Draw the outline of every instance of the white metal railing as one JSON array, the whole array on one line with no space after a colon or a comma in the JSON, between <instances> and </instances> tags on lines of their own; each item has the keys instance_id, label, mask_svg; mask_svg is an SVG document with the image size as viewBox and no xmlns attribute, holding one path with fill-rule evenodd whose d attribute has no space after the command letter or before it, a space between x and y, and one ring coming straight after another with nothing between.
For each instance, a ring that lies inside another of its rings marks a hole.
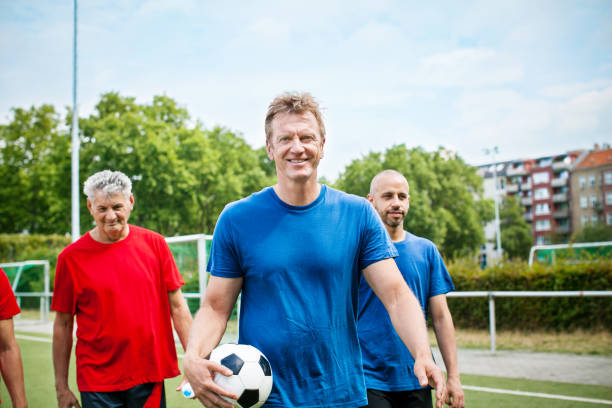
<instances>
[{"instance_id":1,"label":"white metal railing","mask_svg":"<svg viewBox=\"0 0 612 408\"><path fill-rule=\"evenodd\" d=\"M495 297L603 297L612 296L612 291L461 291L457 292L451 292L446 295L449 297L489 297L489 320L490 342L490 347L491 353L495 353L496 349L496 334L495 311Z\"/></svg>"}]
</instances>

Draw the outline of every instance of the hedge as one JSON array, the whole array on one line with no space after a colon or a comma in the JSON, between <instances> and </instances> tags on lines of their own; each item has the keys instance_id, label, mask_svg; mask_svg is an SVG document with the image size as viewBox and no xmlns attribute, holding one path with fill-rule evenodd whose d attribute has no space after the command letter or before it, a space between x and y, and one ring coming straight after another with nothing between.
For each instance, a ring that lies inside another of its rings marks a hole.
<instances>
[{"instance_id":1,"label":"hedge","mask_svg":"<svg viewBox=\"0 0 612 408\"><path fill-rule=\"evenodd\" d=\"M447 264L457 291L561 291L612 290L612 258L599 258L588 262L576 263L561 263L551 266L535 265L530 268L526 262L506 261L499 265L481 270L475 261L462 259ZM551 330L555 331L581 329L601 329L612 331L612 297L577 297L549 298L519 297L517 298L496 298L496 327L502 330ZM49 260L51 267L51 274L53 279L57 255L71 242L69 237L58 235L32 235L0 234L0 262L11 262L25 260ZM449 297L448 302L456 327L463 328L488 329L488 298L457 298ZM184 291L197 291L197 282L187 282ZM195 299L189 303L192 310L196 310L199 302Z\"/></svg>"},{"instance_id":2,"label":"hedge","mask_svg":"<svg viewBox=\"0 0 612 408\"><path fill-rule=\"evenodd\" d=\"M475 262L460 260L449 264L448 267L457 291L567 291L612 290L612 260L604 258L580 263L561 263L550 266L536 265L529 267L527 263L522 261L506 261L500 265L480 270ZM579 329L612 330L612 297L607 297L514 297L510 298L495 298L496 328L503 330L532 330L565 331ZM455 325L460 328L487 329L489 322L488 298L456 298L448 297L448 301Z\"/></svg>"}]
</instances>

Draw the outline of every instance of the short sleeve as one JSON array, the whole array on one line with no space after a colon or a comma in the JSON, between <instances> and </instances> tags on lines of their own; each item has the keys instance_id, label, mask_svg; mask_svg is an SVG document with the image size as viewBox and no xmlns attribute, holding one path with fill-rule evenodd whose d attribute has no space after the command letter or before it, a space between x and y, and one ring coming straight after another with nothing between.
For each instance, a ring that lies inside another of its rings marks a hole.
<instances>
[{"instance_id":1,"label":"short sleeve","mask_svg":"<svg viewBox=\"0 0 612 408\"><path fill-rule=\"evenodd\" d=\"M364 200L364 218L361 249L360 249L359 266L361 270L376 262L389 258L394 258L399 255L391 240L380 218L370 203Z\"/></svg>"},{"instance_id":2,"label":"short sleeve","mask_svg":"<svg viewBox=\"0 0 612 408\"><path fill-rule=\"evenodd\" d=\"M162 269L162 274L167 291L172 291L178 289L183 286L185 282L176 265L176 263L169 247L164 238L160 236L159 243L160 264Z\"/></svg>"},{"instance_id":3,"label":"short sleeve","mask_svg":"<svg viewBox=\"0 0 612 408\"><path fill-rule=\"evenodd\" d=\"M227 206L220 216L216 225L213 237L211 252L208 264L208 271L214 276L233 278L238 278L243 276L243 272L238 258L237 251L233 237L230 219L231 214Z\"/></svg>"},{"instance_id":4,"label":"short sleeve","mask_svg":"<svg viewBox=\"0 0 612 408\"><path fill-rule=\"evenodd\" d=\"M63 253L60 253L56 267L53 295L51 309L58 312L67 313L74 315L76 311L76 297L73 279Z\"/></svg>"},{"instance_id":5,"label":"short sleeve","mask_svg":"<svg viewBox=\"0 0 612 408\"><path fill-rule=\"evenodd\" d=\"M9 281L7 276L4 271L0 267L0 320L9 319L16 315L20 313L21 311L18 305Z\"/></svg>"},{"instance_id":6,"label":"short sleeve","mask_svg":"<svg viewBox=\"0 0 612 408\"><path fill-rule=\"evenodd\" d=\"M441 255L435 245L431 242L429 250L430 263L431 267L430 274L430 292L429 297L445 294L455 289L454 285L445 265Z\"/></svg>"}]
</instances>

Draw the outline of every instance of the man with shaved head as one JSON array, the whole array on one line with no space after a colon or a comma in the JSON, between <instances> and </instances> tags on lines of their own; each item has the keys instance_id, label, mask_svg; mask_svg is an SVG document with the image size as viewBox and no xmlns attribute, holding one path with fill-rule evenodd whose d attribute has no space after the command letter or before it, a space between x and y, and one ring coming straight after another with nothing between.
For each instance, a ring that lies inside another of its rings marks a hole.
<instances>
[{"instance_id":1,"label":"man with shaved head","mask_svg":"<svg viewBox=\"0 0 612 408\"><path fill-rule=\"evenodd\" d=\"M454 326L446 300L446 294L455 288L437 249L431 241L414 235L404 230L403 222L409 208L409 186L405 176L394 170L385 170L373 178L367 198L373 205L383 222L399 254L395 261L408 285L420 301L425 317L430 310L436 336L447 370L447 398L445 402L455 408L465 407L464 396L459 377ZM362 277L359 290L359 312L358 331L363 360L368 399L368 408L430 408L432 404L430 387L420 385L413 372L414 359L396 333L382 304Z\"/></svg>"}]
</instances>

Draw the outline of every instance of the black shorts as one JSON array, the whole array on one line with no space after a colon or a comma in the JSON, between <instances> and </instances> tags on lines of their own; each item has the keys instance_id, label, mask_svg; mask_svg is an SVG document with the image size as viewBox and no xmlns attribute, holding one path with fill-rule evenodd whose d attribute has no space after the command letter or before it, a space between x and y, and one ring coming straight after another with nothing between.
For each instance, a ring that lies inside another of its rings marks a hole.
<instances>
[{"instance_id":1,"label":"black shorts","mask_svg":"<svg viewBox=\"0 0 612 408\"><path fill-rule=\"evenodd\" d=\"M428 388L414 390L393 392L391 391L383 391L371 389L367 389L368 404L365 408L432 408L432 402L431 389Z\"/></svg>"},{"instance_id":2,"label":"black shorts","mask_svg":"<svg viewBox=\"0 0 612 408\"><path fill-rule=\"evenodd\" d=\"M135 386L124 391L102 392L81 392L82 408L166 408L164 381L156 383L147 383Z\"/></svg>"}]
</instances>

